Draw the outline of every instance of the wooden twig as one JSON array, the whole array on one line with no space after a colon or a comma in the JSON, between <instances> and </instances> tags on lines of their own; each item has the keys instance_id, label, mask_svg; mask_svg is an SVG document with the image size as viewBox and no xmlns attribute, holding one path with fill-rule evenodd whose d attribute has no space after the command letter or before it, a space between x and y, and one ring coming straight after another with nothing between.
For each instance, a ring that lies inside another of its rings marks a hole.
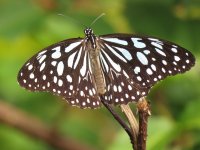
<instances>
[{"instance_id":1,"label":"wooden twig","mask_svg":"<svg viewBox=\"0 0 200 150\"><path fill-rule=\"evenodd\" d=\"M54 129L53 133L52 130L37 119L23 112L15 107L8 104L2 101L0 101L0 122L15 128L22 131L30 136L44 141L55 148L55 149L64 150L93 150L93 148L90 148L90 147L75 141L69 138L65 137L61 135L56 131Z\"/></svg>"},{"instance_id":2,"label":"wooden twig","mask_svg":"<svg viewBox=\"0 0 200 150\"><path fill-rule=\"evenodd\" d=\"M146 150L147 133L148 118L151 114L150 107L149 103L147 102L145 98L141 98L137 104L137 106L139 117L139 130L137 142L137 146L138 150Z\"/></svg>"}]
</instances>

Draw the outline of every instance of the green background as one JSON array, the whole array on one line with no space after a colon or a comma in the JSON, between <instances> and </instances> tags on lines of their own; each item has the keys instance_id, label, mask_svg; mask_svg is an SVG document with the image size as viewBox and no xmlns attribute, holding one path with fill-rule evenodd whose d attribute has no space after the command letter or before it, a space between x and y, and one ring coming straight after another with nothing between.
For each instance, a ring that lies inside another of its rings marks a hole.
<instances>
[{"instance_id":1,"label":"green background","mask_svg":"<svg viewBox=\"0 0 200 150\"><path fill-rule=\"evenodd\" d=\"M42 121L48 127L55 128L64 135L73 139L78 142L84 143L95 149L116 150L132 150L129 139L125 132L108 112L105 108L94 110L83 110L69 105L59 98L47 93L35 93L29 92L20 87L17 83L16 77L19 70L26 60L43 48L49 45L68 38L83 37L84 26L73 20L76 20L87 26L98 16L103 12L107 14L96 22L92 27L96 35L112 33L133 33L149 35L168 40L178 44L190 50L196 56L196 65L191 70L183 75L179 75L168 78L153 87L148 97L151 102L152 114L149 120L148 133L147 150L196 150L200 149L200 67L199 63L200 57L200 0L93 0L0 0L0 101L7 103ZM51 150L55 149L43 141L32 137L18 130L0 122L0 150L20 150L24 149L35 150ZM66 17L58 16L59 13L68 16Z\"/></svg>"}]
</instances>

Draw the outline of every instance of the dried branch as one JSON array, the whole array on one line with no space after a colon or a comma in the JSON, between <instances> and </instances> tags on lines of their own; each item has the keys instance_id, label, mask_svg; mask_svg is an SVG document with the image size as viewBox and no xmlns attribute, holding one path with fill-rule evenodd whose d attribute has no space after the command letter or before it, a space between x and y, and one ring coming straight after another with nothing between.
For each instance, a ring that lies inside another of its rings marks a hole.
<instances>
[{"instance_id":1,"label":"dried branch","mask_svg":"<svg viewBox=\"0 0 200 150\"><path fill-rule=\"evenodd\" d=\"M0 122L20 130L25 133L32 137L40 139L46 142L57 149L64 150L90 150L94 149L87 146L73 140L69 138L65 137L61 135L56 131L54 129L53 133L52 131L49 127L45 126L42 122L35 118L19 110L13 106L11 106L2 101L0 101Z\"/></svg>"},{"instance_id":2,"label":"dried branch","mask_svg":"<svg viewBox=\"0 0 200 150\"><path fill-rule=\"evenodd\" d=\"M147 133L148 118L151 114L150 107L149 103L147 102L145 98L141 98L137 104L138 111L139 117L139 132L137 142L137 146L138 150L146 150Z\"/></svg>"}]
</instances>

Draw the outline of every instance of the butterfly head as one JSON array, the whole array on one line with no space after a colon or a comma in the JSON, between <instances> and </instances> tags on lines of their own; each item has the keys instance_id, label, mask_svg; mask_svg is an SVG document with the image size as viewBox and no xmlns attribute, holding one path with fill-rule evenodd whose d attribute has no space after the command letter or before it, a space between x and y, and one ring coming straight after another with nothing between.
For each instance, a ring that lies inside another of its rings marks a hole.
<instances>
[{"instance_id":1,"label":"butterfly head","mask_svg":"<svg viewBox=\"0 0 200 150\"><path fill-rule=\"evenodd\" d=\"M88 27L88 29L87 27L84 31L86 38L87 41L91 41L90 42L94 50L96 48L96 44L95 40L96 38L94 34L92 29Z\"/></svg>"},{"instance_id":2,"label":"butterfly head","mask_svg":"<svg viewBox=\"0 0 200 150\"><path fill-rule=\"evenodd\" d=\"M90 37L94 35L93 32L94 31L90 28L86 28L84 31L86 37Z\"/></svg>"}]
</instances>

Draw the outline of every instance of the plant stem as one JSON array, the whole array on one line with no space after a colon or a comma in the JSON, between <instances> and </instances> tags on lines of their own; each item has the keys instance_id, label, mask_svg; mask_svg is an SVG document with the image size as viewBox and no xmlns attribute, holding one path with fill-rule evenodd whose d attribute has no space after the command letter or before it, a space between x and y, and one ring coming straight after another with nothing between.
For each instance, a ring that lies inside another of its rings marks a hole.
<instances>
[{"instance_id":1,"label":"plant stem","mask_svg":"<svg viewBox=\"0 0 200 150\"><path fill-rule=\"evenodd\" d=\"M151 114L150 107L149 103L147 102L145 98L141 98L138 102L137 105L139 116L139 132L137 140L137 146L138 150L146 150L147 133L148 118Z\"/></svg>"},{"instance_id":2,"label":"plant stem","mask_svg":"<svg viewBox=\"0 0 200 150\"><path fill-rule=\"evenodd\" d=\"M103 104L110 112L119 123L122 126L129 136L134 150L146 150L147 131L148 119L148 118L151 114L150 107L149 103L147 102L145 98L142 98L138 101L137 106L139 117L139 127L136 119L129 105L123 105L125 104L120 105L122 111L126 116L129 122L130 126L130 129L128 126L123 120L114 110L104 99L102 95L101 98L101 100Z\"/></svg>"},{"instance_id":3,"label":"plant stem","mask_svg":"<svg viewBox=\"0 0 200 150\"><path fill-rule=\"evenodd\" d=\"M139 149L137 147L137 143L138 131L139 129L137 121L131 109L127 103L127 105L123 104L121 105L120 106L123 113L124 111L124 113L128 120L132 131L132 136L133 142L131 143L135 145L133 145L134 150L135 150Z\"/></svg>"}]
</instances>

